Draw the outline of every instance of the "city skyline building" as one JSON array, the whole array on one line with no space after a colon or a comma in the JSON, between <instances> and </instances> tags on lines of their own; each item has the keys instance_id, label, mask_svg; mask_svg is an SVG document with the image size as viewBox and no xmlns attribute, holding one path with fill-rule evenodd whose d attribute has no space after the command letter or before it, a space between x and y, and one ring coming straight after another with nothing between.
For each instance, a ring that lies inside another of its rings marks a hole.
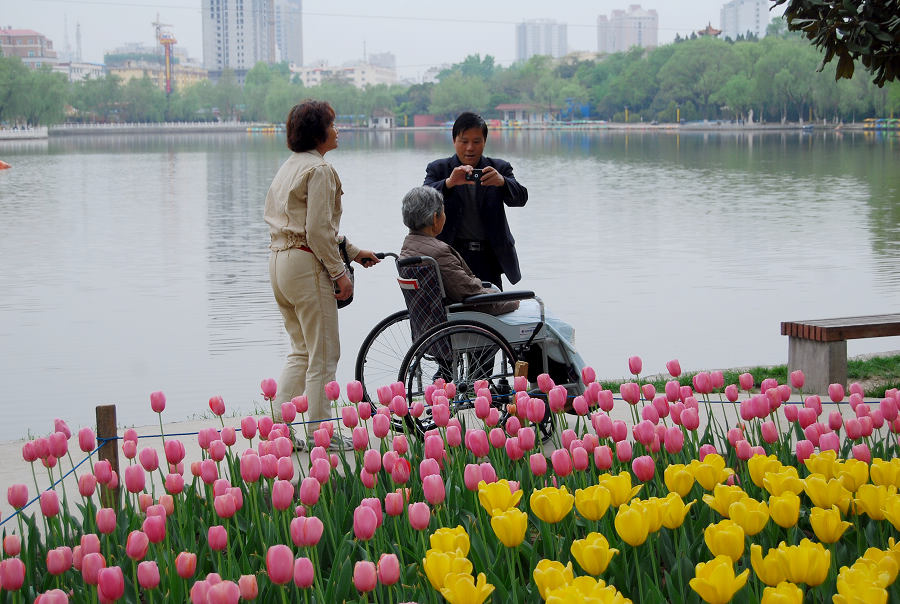
<instances>
[{"instance_id":1,"label":"city skyline building","mask_svg":"<svg viewBox=\"0 0 900 604\"><path fill-rule=\"evenodd\" d=\"M526 61L531 57L537 55L547 55L557 58L567 55L567 24L548 19L534 19L525 21L516 25L516 62Z\"/></svg>"},{"instance_id":2,"label":"city skyline building","mask_svg":"<svg viewBox=\"0 0 900 604\"><path fill-rule=\"evenodd\" d=\"M28 68L35 70L45 66L53 67L58 61L58 54L53 48L53 42L41 33L28 29L17 29L9 28L0 30L0 56L18 56Z\"/></svg>"},{"instance_id":3,"label":"city skyline building","mask_svg":"<svg viewBox=\"0 0 900 604\"><path fill-rule=\"evenodd\" d=\"M292 74L298 75L304 86L309 87L316 86L327 80L334 79L347 81L357 88L362 89L371 86L381 84L391 85L397 83L397 75L396 70L362 61L358 61L339 66L330 66L326 63L320 62L311 66L298 66L292 65L290 69Z\"/></svg>"},{"instance_id":4,"label":"city skyline building","mask_svg":"<svg viewBox=\"0 0 900 604\"><path fill-rule=\"evenodd\" d=\"M288 62L290 64L303 65L303 35L302 0L275 0L274 8L275 30L275 42L277 53L276 60Z\"/></svg>"},{"instance_id":5,"label":"city skyline building","mask_svg":"<svg viewBox=\"0 0 900 604\"><path fill-rule=\"evenodd\" d=\"M627 10L613 10L610 16L602 15L597 16L597 35L598 53L609 53L624 52L635 46L643 48L653 48L658 46L658 32L659 28L658 15L655 9L644 10L640 4L631 4Z\"/></svg>"},{"instance_id":6,"label":"city skyline building","mask_svg":"<svg viewBox=\"0 0 900 604\"><path fill-rule=\"evenodd\" d=\"M722 37L734 40L740 35L746 36L749 32L759 38L765 37L767 28L772 16L769 10L769 0L732 0L722 6L720 16L720 27L722 31Z\"/></svg>"},{"instance_id":7,"label":"city skyline building","mask_svg":"<svg viewBox=\"0 0 900 604\"><path fill-rule=\"evenodd\" d=\"M275 0L202 0L203 65L209 71L210 79L217 80L226 68L233 70L238 81L242 83L247 72L258 62L271 64L276 62L275 5Z\"/></svg>"}]
</instances>

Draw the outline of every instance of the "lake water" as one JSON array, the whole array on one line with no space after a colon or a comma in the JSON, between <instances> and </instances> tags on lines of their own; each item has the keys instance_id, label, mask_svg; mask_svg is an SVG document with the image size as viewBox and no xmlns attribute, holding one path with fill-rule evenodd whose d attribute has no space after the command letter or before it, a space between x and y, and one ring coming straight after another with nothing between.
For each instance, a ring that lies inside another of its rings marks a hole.
<instances>
[{"instance_id":1,"label":"lake water","mask_svg":"<svg viewBox=\"0 0 900 604\"><path fill-rule=\"evenodd\" d=\"M664 371L664 362L677 356L686 370L787 362L787 339L780 335L780 321L896 311L900 297L900 140L856 133L715 133L510 132L490 134L487 153L509 160L531 195L527 206L507 210L520 255L523 279L517 287L535 290L555 313L575 325L578 350L603 378L626 376L628 355L642 355L646 373ZM0 144L0 158L14 166L0 173L0 406L0 441L49 431L54 417L64 417L74 427L93 424L95 404L117 403L120 424L153 423L149 392L162 389L168 396L167 420L178 420L206 411L209 396L222 394L230 411L247 413L260 401L259 380L279 375L288 345L267 279L267 232L261 209L270 180L288 153L281 135L150 135L139 137L86 137ZM427 161L453 152L448 132L360 133L342 132L340 148L327 155L345 184L343 231L362 247L397 251L405 234L398 202L410 187L421 183ZM382 317L403 306L391 261L368 270L358 269L355 303L341 312L341 383L351 379L357 349L366 333ZM850 354L900 348L897 338L850 341Z\"/></svg>"}]
</instances>

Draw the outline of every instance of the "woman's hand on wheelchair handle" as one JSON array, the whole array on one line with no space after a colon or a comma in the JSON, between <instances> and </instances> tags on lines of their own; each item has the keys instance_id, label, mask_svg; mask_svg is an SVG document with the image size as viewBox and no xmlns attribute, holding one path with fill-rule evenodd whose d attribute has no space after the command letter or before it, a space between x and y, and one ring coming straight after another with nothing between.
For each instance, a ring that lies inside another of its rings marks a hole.
<instances>
[{"instance_id":1,"label":"woman's hand on wheelchair handle","mask_svg":"<svg viewBox=\"0 0 900 604\"><path fill-rule=\"evenodd\" d=\"M380 260L373 251L369 250L360 250L360 251L353 260L365 268L368 268L380 262Z\"/></svg>"}]
</instances>

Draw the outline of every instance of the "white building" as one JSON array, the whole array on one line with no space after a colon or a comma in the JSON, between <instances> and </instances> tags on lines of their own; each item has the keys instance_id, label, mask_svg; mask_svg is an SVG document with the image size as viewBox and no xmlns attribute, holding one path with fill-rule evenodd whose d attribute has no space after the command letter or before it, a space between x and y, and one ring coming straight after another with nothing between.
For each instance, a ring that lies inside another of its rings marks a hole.
<instances>
[{"instance_id":1,"label":"white building","mask_svg":"<svg viewBox=\"0 0 900 604\"><path fill-rule=\"evenodd\" d=\"M307 87L316 86L329 79L338 79L346 81L363 90L366 86L382 84L391 85L397 83L397 77L396 70L361 62L337 67L333 67L326 64L320 64L308 67L291 65L291 73L299 75L303 85Z\"/></svg>"},{"instance_id":2,"label":"white building","mask_svg":"<svg viewBox=\"0 0 900 604\"><path fill-rule=\"evenodd\" d=\"M773 15L769 10L770 0L732 0L722 6L720 15L721 21L722 38L727 37L734 40L740 35L746 36L748 32L760 38L765 37L767 28Z\"/></svg>"},{"instance_id":3,"label":"white building","mask_svg":"<svg viewBox=\"0 0 900 604\"><path fill-rule=\"evenodd\" d=\"M228 68L234 71L239 81L243 82L243 77L257 62L272 63L276 62L274 0L202 0L203 52L204 66L209 70L211 78L216 79L223 69Z\"/></svg>"},{"instance_id":4,"label":"white building","mask_svg":"<svg viewBox=\"0 0 900 604\"><path fill-rule=\"evenodd\" d=\"M656 10L643 10L640 4L629 5L628 10L614 10L609 17L605 15L599 15L597 21L598 53L609 53L624 52L635 46L643 48L653 48L658 46L658 16Z\"/></svg>"},{"instance_id":5,"label":"white building","mask_svg":"<svg viewBox=\"0 0 900 604\"><path fill-rule=\"evenodd\" d=\"M302 0L274 0L276 59L297 65L303 65L302 9Z\"/></svg>"},{"instance_id":6,"label":"white building","mask_svg":"<svg viewBox=\"0 0 900 604\"><path fill-rule=\"evenodd\" d=\"M53 66L53 71L65 74L70 82L76 82L91 79L98 79L104 76L105 69L103 64L84 62L62 62Z\"/></svg>"},{"instance_id":7,"label":"white building","mask_svg":"<svg viewBox=\"0 0 900 604\"><path fill-rule=\"evenodd\" d=\"M518 62L525 61L536 55L547 55L557 58L567 55L567 24L558 23L554 20L543 19L524 21L516 26L516 58Z\"/></svg>"}]
</instances>

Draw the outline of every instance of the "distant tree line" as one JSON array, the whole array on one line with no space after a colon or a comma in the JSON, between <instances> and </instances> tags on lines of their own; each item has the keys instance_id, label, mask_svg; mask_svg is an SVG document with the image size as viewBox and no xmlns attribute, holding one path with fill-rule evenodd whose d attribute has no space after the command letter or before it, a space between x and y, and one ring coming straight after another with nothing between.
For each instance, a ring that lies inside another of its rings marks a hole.
<instances>
[{"instance_id":1,"label":"distant tree line","mask_svg":"<svg viewBox=\"0 0 900 604\"><path fill-rule=\"evenodd\" d=\"M61 74L28 70L17 58L0 58L0 121L50 124L62 121L141 122L241 119L281 123L292 105L306 97L325 99L335 107L341 122L363 122L376 108L394 112L397 125L411 124L414 114L432 114L448 120L463 110L479 111L486 117L503 117L496 107L505 103L521 103L571 119L587 118L625 121L651 121L670 122L676 119L752 120L757 121L807 120L852 121L872 116L885 117L900 111L900 82L877 87L864 72L836 81L833 73L818 73L823 57L798 34L789 33L783 20L775 19L767 37L741 36L735 41L696 36L649 50L637 48L591 60L560 62L542 55L508 67L497 66L491 56L472 55L442 72L435 84L369 86L362 90L341 79L330 79L315 87L305 87L285 64L258 64L247 73L243 87L227 69L217 83L205 81L176 90L168 97L147 77L122 83L115 75L69 84Z\"/></svg>"}]
</instances>

